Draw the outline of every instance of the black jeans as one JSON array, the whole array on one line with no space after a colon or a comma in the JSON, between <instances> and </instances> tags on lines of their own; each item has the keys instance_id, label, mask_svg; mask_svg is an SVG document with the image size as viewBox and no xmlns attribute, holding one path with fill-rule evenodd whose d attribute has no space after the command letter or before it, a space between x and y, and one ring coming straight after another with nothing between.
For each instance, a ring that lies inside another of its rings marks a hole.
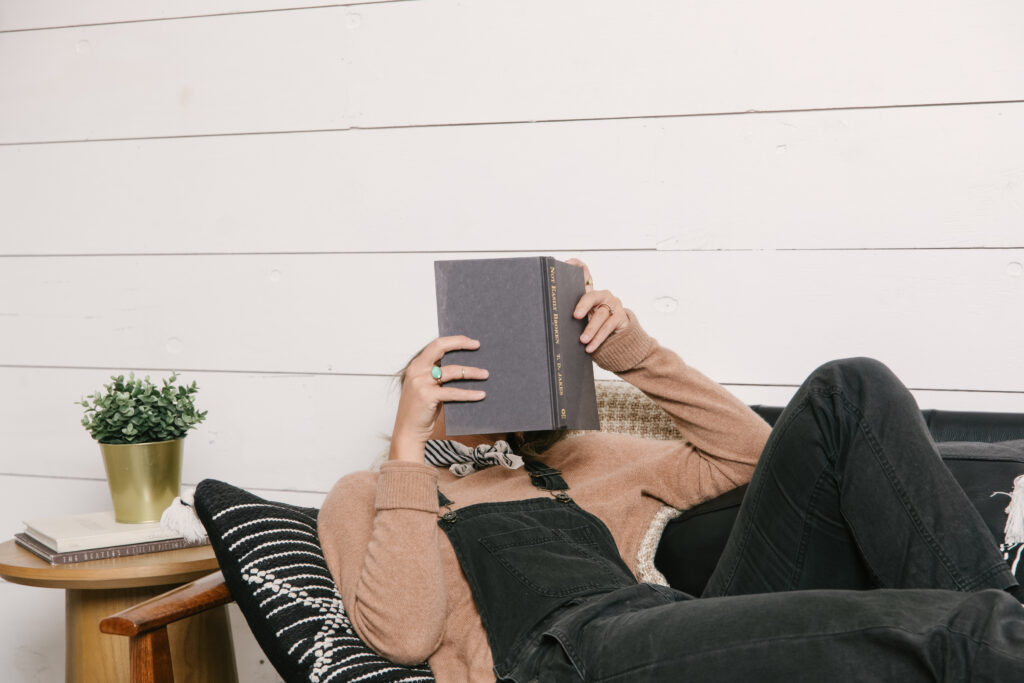
<instances>
[{"instance_id":1,"label":"black jeans","mask_svg":"<svg viewBox=\"0 0 1024 683\"><path fill-rule=\"evenodd\" d=\"M867 358L826 363L809 377L782 414L767 443L722 558L701 600L669 589L641 584L596 597L567 614L549 630L563 646L546 649L540 680L637 681L1024 681L1024 607L1002 589L1017 584L981 519L939 457L913 397L886 366Z\"/></svg>"},{"instance_id":2,"label":"black jeans","mask_svg":"<svg viewBox=\"0 0 1024 683\"><path fill-rule=\"evenodd\" d=\"M818 368L803 384L780 417L764 449L722 557L703 594L717 596L811 589L927 588L966 591L1014 586L1016 582L981 518L942 461L912 395L886 366L868 358L834 361Z\"/></svg>"}]
</instances>

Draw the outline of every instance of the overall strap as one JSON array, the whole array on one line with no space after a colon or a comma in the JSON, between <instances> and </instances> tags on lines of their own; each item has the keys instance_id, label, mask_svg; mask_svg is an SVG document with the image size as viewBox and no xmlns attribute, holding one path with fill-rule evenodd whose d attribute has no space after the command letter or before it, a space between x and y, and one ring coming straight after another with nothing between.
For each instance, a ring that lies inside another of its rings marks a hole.
<instances>
[{"instance_id":1,"label":"overall strap","mask_svg":"<svg viewBox=\"0 0 1024 683\"><path fill-rule=\"evenodd\" d=\"M549 491L564 491L568 489L568 485L562 477L560 470L555 469L547 466L542 462L538 460L527 459L524 463L531 479L531 483L537 487Z\"/></svg>"}]
</instances>

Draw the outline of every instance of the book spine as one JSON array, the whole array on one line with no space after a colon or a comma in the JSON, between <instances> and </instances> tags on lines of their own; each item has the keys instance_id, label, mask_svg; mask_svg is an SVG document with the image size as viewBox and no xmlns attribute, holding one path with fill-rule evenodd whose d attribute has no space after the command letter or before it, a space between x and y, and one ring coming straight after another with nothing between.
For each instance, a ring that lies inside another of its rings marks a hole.
<instances>
[{"instance_id":1,"label":"book spine","mask_svg":"<svg viewBox=\"0 0 1024 683\"><path fill-rule=\"evenodd\" d=\"M60 553L50 553L24 542L16 536L16 541L19 545L47 561L52 565L61 565L94 560L109 559L194 547L208 544L207 540L196 542L187 541L182 538L86 550Z\"/></svg>"},{"instance_id":2,"label":"book spine","mask_svg":"<svg viewBox=\"0 0 1024 683\"><path fill-rule=\"evenodd\" d=\"M568 424L567 414L565 406L565 386L559 324L558 287L554 257L543 257L542 261L544 272L542 280L545 286L545 301L548 312L547 321L548 332L550 377L552 382L551 394L552 398L553 429L565 429Z\"/></svg>"},{"instance_id":3,"label":"book spine","mask_svg":"<svg viewBox=\"0 0 1024 683\"><path fill-rule=\"evenodd\" d=\"M33 541L24 539L22 534L16 534L15 537L16 544L28 551L43 559L55 565L51 558L51 554L46 552L35 545Z\"/></svg>"},{"instance_id":4,"label":"book spine","mask_svg":"<svg viewBox=\"0 0 1024 683\"><path fill-rule=\"evenodd\" d=\"M180 549L200 544L187 542L182 539L159 541L126 545L64 553L54 557L54 563L62 564L103 559L108 559Z\"/></svg>"}]
</instances>

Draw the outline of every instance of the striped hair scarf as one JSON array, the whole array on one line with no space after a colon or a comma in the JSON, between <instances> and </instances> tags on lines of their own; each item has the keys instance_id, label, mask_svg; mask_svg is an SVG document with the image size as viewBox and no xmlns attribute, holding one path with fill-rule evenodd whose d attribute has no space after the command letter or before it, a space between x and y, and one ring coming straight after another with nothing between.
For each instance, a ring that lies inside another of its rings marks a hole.
<instances>
[{"instance_id":1,"label":"striped hair scarf","mask_svg":"<svg viewBox=\"0 0 1024 683\"><path fill-rule=\"evenodd\" d=\"M425 451L426 462L435 466L446 467L456 476L461 477L495 465L499 465L511 469L517 469L523 466L523 458L514 454L506 441L498 440L494 445L482 444L472 448L451 440L427 440Z\"/></svg>"}]
</instances>

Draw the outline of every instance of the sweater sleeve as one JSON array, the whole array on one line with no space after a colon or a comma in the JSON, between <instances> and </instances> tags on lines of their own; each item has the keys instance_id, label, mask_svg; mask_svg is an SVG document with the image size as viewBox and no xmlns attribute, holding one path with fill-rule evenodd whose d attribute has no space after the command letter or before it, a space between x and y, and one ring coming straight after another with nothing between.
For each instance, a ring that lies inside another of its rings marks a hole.
<instances>
[{"instance_id":1,"label":"sweater sleeve","mask_svg":"<svg viewBox=\"0 0 1024 683\"><path fill-rule=\"evenodd\" d=\"M319 535L327 563L341 594L344 606L357 633L368 645L391 661L409 665L422 663L438 648L444 631L446 608L446 593L437 535L437 474L434 467L419 463L388 462L383 465L379 474L360 472L342 478L330 491L320 512Z\"/></svg>"},{"instance_id":2,"label":"sweater sleeve","mask_svg":"<svg viewBox=\"0 0 1024 683\"><path fill-rule=\"evenodd\" d=\"M768 424L728 390L688 365L674 352L662 346L643 330L632 311L626 310L630 325L609 337L592 355L596 363L637 387L658 404L672 419L683 439L678 448L679 454L677 472L691 479L686 489L693 490L694 484L703 499L748 482L771 430ZM670 504L680 506L670 493L664 499Z\"/></svg>"}]
</instances>

